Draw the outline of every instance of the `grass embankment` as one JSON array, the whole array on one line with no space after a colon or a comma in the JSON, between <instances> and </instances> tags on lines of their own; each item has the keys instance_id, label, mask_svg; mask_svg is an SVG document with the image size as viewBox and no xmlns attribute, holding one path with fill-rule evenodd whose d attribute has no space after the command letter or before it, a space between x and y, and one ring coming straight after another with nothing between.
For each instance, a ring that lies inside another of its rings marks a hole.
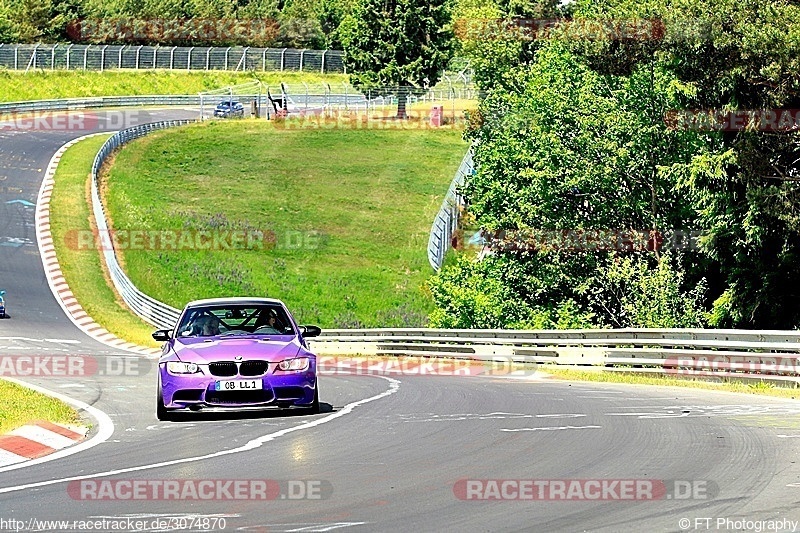
<instances>
[{"instance_id":1,"label":"grass embankment","mask_svg":"<svg viewBox=\"0 0 800 533\"><path fill-rule=\"evenodd\" d=\"M154 328L139 319L117 297L104 275L100 255L96 250L81 250L76 247L78 232L88 232L92 231L89 190L89 176L94 157L108 136L100 135L82 141L68 149L60 161L55 177L55 183L50 205L51 229L57 256L64 275L71 290L86 312L105 328L119 337L141 345L155 347L159 345L149 337Z\"/></svg>"},{"instance_id":2,"label":"grass embankment","mask_svg":"<svg viewBox=\"0 0 800 533\"><path fill-rule=\"evenodd\" d=\"M322 74L307 72L260 72L194 71L190 72L162 70L146 71L114 70L101 72L93 71L38 71L25 73L0 69L0 102L10 102L31 100L104 96L120 96L174 94L193 94L250 82L257 78L271 87L279 87L280 82L292 84L306 83L310 85L324 83L334 85L346 82L348 76L340 74Z\"/></svg>"},{"instance_id":3,"label":"grass embankment","mask_svg":"<svg viewBox=\"0 0 800 533\"><path fill-rule=\"evenodd\" d=\"M11 382L0 379L0 398L2 398L2 409L0 409L0 435L26 424L40 420L45 420L57 423L73 424L80 422L76 411L61 401L31 390Z\"/></svg>"},{"instance_id":4,"label":"grass embankment","mask_svg":"<svg viewBox=\"0 0 800 533\"><path fill-rule=\"evenodd\" d=\"M207 297L249 295L277 297L285 301L301 321L328 327L423 326L432 303L421 287L431 272L426 253L430 225L467 146L458 130L283 129L263 121L237 120L206 123L152 134L127 146L119 153L108 177L106 200L116 230L180 230L222 232L233 230L264 230L267 235L262 248L253 245L227 250L170 250L168 245L146 241L137 248L123 251L126 272L143 292L179 308L190 300Z\"/></svg>"}]
</instances>

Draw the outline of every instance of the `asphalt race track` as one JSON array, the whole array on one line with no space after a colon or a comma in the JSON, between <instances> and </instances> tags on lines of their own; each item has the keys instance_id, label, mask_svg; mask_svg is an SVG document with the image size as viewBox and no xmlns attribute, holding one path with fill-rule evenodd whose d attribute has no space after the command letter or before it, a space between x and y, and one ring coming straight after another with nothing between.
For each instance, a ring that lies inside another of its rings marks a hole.
<instances>
[{"instance_id":1,"label":"asphalt race track","mask_svg":"<svg viewBox=\"0 0 800 533\"><path fill-rule=\"evenodd\" d=\"M159 423L154 413L156 379L153 360L119 352L87 337L62 312L46 283L33 232L33 207L46 165L60 145L86 131L0 131L0 288L7 289L10 319L0 321L0 356L80 354L95 362L96 371L89 376L27 379L31 383L95 407L91 445L65 457L0 469L0 530L78 531L97 530L152 531L456 531L745 531L755 521L800 520L800 402L688 389L484 377L324 375L320 380L322 414L285 416L276 413L231 415L205 414ZM197 116L187 110L151 112L152 120ZM522 485L514 480L541 480L533 491L518 499ZM181 486L180 497L165 499L160 488ZM207 500L185 490L214 486ZM225 484L248 487L241 494L218 488ZM643 490L632 493L621 488L631 484ZM588 489L603 482L604 492ZM667 487L654 495L648 487ZM125 372L117 371L124 356Z\"/></svg>"}]
</instances>

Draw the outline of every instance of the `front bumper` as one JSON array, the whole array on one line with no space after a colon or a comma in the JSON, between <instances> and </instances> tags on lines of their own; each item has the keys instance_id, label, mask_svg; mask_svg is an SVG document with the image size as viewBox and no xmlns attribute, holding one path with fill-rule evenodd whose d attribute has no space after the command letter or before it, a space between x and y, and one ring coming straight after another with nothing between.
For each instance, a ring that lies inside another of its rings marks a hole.
<instances>
[{"instance_id":1,"label":"front bumper","mask_svg":"<svg viewBox=\"0 0 800 533\"><path fill-rule=\"evenodd\" d=\"M255 377L239 376L221 377L204 374L173 375L168 373L165 365L161 364L159 368L164 406L168 409L207 408L216 408L235 409L261 407L310 407L313 403L317 379L314 364L304 371L276 372L273 366L266 375ZM215 391L216 381L232 379L251 380L256 379L262 382L262 390Z\"/></svg>"}]
</instances>

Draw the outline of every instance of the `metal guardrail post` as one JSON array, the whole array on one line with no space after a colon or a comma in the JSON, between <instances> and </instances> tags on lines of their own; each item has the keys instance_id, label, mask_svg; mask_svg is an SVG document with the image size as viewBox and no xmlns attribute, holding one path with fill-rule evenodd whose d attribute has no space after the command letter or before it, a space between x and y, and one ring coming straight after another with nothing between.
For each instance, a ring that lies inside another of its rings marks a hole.
<instances>
[{"instance_id":1,"label":"metal guardrail post","mask_svg":"<svg viewBox=\"0 0 800 533\"><path fill-rule=\"evenodd\" d=\"M37 57L38 49L41 44L42 43L37 43L34 47L32 55L27 68L26 67L26 71L32 66L34 70L36 69L37 65Z\"/></svg>"},{"instance_id":2,"label":"metal guardrail post","mask_svg":"<svg viewBox=\"0 0 800 533\"><path fill-rule=\"evenodd\" d=\"M247 64L246 60L247 54L249 47L245 47L243 50L242 56L236 67L235 71L238 72L241 66L243 71L247 70Z\"/></svg>"},{"instance_id":3,"label":"metal guardrail post","mask_svg":"<svg viewBox=\"0 0 800 533\"><path fill-rule=\"evenodd\" d=\"M105 53L108 46L109 45L104 45L101 50L101 52L100 71L103 72L104 70L105 58Z\"/></svg>"}]
</instances>

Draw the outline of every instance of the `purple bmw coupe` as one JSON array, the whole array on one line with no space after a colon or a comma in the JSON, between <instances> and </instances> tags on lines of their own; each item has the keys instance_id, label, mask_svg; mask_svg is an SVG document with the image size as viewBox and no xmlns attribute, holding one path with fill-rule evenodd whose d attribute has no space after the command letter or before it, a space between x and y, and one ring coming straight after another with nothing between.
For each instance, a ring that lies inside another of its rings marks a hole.
<instances>
[{"instance_id":1,"label":"purple bmw coupe","mask_svg":"<svg viewBox=\"0 0 800 533\"><path fill-rule=\"evenodd\" d=\"M308 350L304 338L319 335L321 331L317 326L298 326L284 304L279 300L263 298L216 298L187 303L174 330L159 330L152 335L155 340L164 342L159 364L159 376L156 413L159 420L167 420L171 412L181 410L221 409L244 410L273 407L284 408L302 408L314 413L319 413L319 402L315 355Z\"/></svg>"}]
</instances>

